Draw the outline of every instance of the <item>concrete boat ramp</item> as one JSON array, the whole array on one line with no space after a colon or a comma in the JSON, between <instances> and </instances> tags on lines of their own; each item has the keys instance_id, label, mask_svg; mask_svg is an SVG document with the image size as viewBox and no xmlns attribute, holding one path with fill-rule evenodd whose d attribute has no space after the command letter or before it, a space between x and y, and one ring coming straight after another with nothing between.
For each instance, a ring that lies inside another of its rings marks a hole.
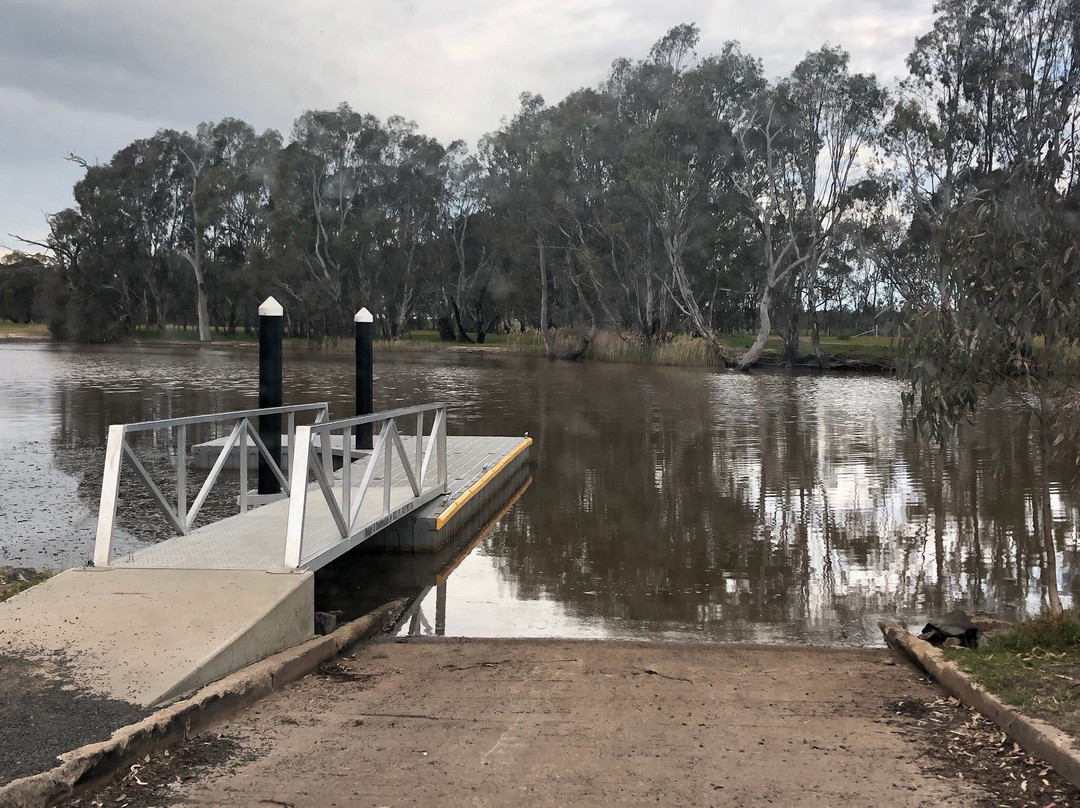
<instances>
[{"instance_id":1,"label":"concrete boat ramp","mask_svg":"<svg viewBox=\"0 0 1080 808\"><path fill-rule=\"evenodd\" d=\"M445 407L434 405L289 428L288 443L296 449L288 476L275 463L275 477L288 484L277 499L241 495L239 514L197 528L194 523L206 495L230 460L239 458L241 489L246 495L249 440L269 464L273 458L254 425L264 410L110 427L94 566L66 571L0 605L0 654L41 663L41 670L76 691L144 706L157 706L314 635L314 572L362 543L397 551L436 552L515 492L528 464L530 438L446 436ZM112 557L111 538L125 459L179 534L122 557ZM234 424L198 497L187 507L188 431L209 420ZM168 432L176 438L178 471L174 497L139 463L137 433ZM319 447L353 446L353 431L367 423L378 429L372 450L351 450L348 464L340 447L337 460ZM274 408L273 415L290 410L290 423L301 408ZM411 428L404 440L398 426L404 422Z\"/></svg>"}]
</instances>

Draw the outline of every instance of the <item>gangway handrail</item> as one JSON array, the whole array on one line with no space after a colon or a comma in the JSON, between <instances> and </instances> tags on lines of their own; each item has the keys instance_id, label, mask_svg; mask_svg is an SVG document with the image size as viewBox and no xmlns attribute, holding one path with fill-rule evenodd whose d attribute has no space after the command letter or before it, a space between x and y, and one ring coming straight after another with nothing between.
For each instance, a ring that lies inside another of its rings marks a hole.
<instances>
[{"instance_id":1,"label":"gangway handrail","mask_svg":"<svg viewBox=\"0 0 1080 808\"><path fill-rule=\"evenodd\" d=\"M262 416L287 415L290 447L297 431L296 416L301 413L315 412L315 424L327 422L329 417L328 402L317 403L235 411L114 425L109 427L93 563L99 567L107 567L111 561L113 538L123 462L126 456L141 483L151 495L154 502L178 535L186 535L191 529L207 497L225 466L234 447L239 446L240 488L238 503L240 514L248 510L247 476L249 466L247 444L249 436L286 493L290 492L289 483L284 473L259 435L251 420ZM137 457L126 437L133 433L176 428L177 432L175 510ZM187 427L193 425L236 421L190 509L187 504Z\"/></svg>"},{"instance_id":2,"label":"gangway handrail","mask_svg":"<svg viewBox=\"0 0 1080 808\"><path fill-rule=\"evenodd\" d=\"M291 487L284 564L285 570L298 570L315 560L304 557L304 535L309 471L313 474L339 533L339 542L318 555L323 562L339 556L391 521L393 517L391 506L393 461L396 446L398 459L413 497L393 511L412 510L448 491L447 464L446 403L433 403L298 427L295 433L290 465ZM357 524L361 508L379 466L383 470L381 514L371 524ZM352 449L354 427L368 424L382 425L370 451ZM343 459L340 490L335 491L331 436L333 432L342 432ZM396 422L415 415L415 443L411 460ZM366 454L366 463L357 491L352 484L352 461ZM423 485L434 461L436 468L436 479L432 486ZM425 417L429 412L434 416L425 448ZM319 435L318 451L314 451L314 435Z\"/></svg>"}]
</instances>

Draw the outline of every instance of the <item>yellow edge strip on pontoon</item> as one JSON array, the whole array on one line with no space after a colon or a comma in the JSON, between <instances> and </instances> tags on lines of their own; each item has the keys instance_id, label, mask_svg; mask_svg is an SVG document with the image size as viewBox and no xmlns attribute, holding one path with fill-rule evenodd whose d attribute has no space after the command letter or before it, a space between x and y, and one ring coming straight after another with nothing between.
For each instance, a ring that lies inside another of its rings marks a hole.
<instances>
[{"instance_id":1,"label":"yellow edge strip on pontoon","mask_svg":"<svg viewBox=\"0 0 1080 808\"><path fill-rule=\"evenodd\" d=\"M473 497L485 488L488 483L496 476L515 458L522 452L529 448L532 444L532 438L525 438L519 445L489 470L450 505L436 520L436 530L441 530L450 519Z\"/></svg>"}]
</instances>

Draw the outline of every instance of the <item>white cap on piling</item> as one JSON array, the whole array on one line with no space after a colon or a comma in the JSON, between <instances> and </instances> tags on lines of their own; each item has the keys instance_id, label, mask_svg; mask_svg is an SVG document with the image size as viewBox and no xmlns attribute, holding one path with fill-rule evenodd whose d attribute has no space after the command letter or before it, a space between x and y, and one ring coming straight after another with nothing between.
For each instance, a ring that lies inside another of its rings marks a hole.
<instances>
[{"instance_id":1,"label":"white cap on piling","mask_svg":"<svg viewBox=\"0 0 1080 808\"><path fill-rule=\"evenodd\" d=\"M363 307L354 315L354 322L359 323L373 323L373 316L369 310L365 307Z\"/></svg>"},{"instance_id":2,"label":"white cap on piling","mask_svg":"<svg viewBox=\"0 0 1080 808\"><path fill-rule=\"evenodd\" d=\"M283 316L283 307L273 296L269 296L260 306L258 312L260 316Z\"/></svg>"}]
</instances>

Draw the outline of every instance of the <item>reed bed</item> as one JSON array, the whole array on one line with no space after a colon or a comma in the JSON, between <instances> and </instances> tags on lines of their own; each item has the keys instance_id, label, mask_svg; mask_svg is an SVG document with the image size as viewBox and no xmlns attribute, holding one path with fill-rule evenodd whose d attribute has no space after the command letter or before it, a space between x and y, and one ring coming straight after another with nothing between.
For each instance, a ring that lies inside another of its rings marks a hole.
<instances>
[{"instance_id":1,"label":"reed bed","mask_svg":"<svg viewBox=\"0 0 1080 808\"><path fill-rule=\"evenodd\" d=\"M677 335L667 340L650 342L637 335L622 335L612 330L606 329L599 332L588 348L585 358L593 361L617 363L651 364L667 366L696 367L723 367L723 361L701 338L688 335ZM519 332L507 335L505 345L507 349L516 353L546 355L546 350L539 332L533 328L523 333ZM580 339L578 333L571 329L552 329L556 355L561 356L578 346Z\"/></svg>"}]
</instances>

